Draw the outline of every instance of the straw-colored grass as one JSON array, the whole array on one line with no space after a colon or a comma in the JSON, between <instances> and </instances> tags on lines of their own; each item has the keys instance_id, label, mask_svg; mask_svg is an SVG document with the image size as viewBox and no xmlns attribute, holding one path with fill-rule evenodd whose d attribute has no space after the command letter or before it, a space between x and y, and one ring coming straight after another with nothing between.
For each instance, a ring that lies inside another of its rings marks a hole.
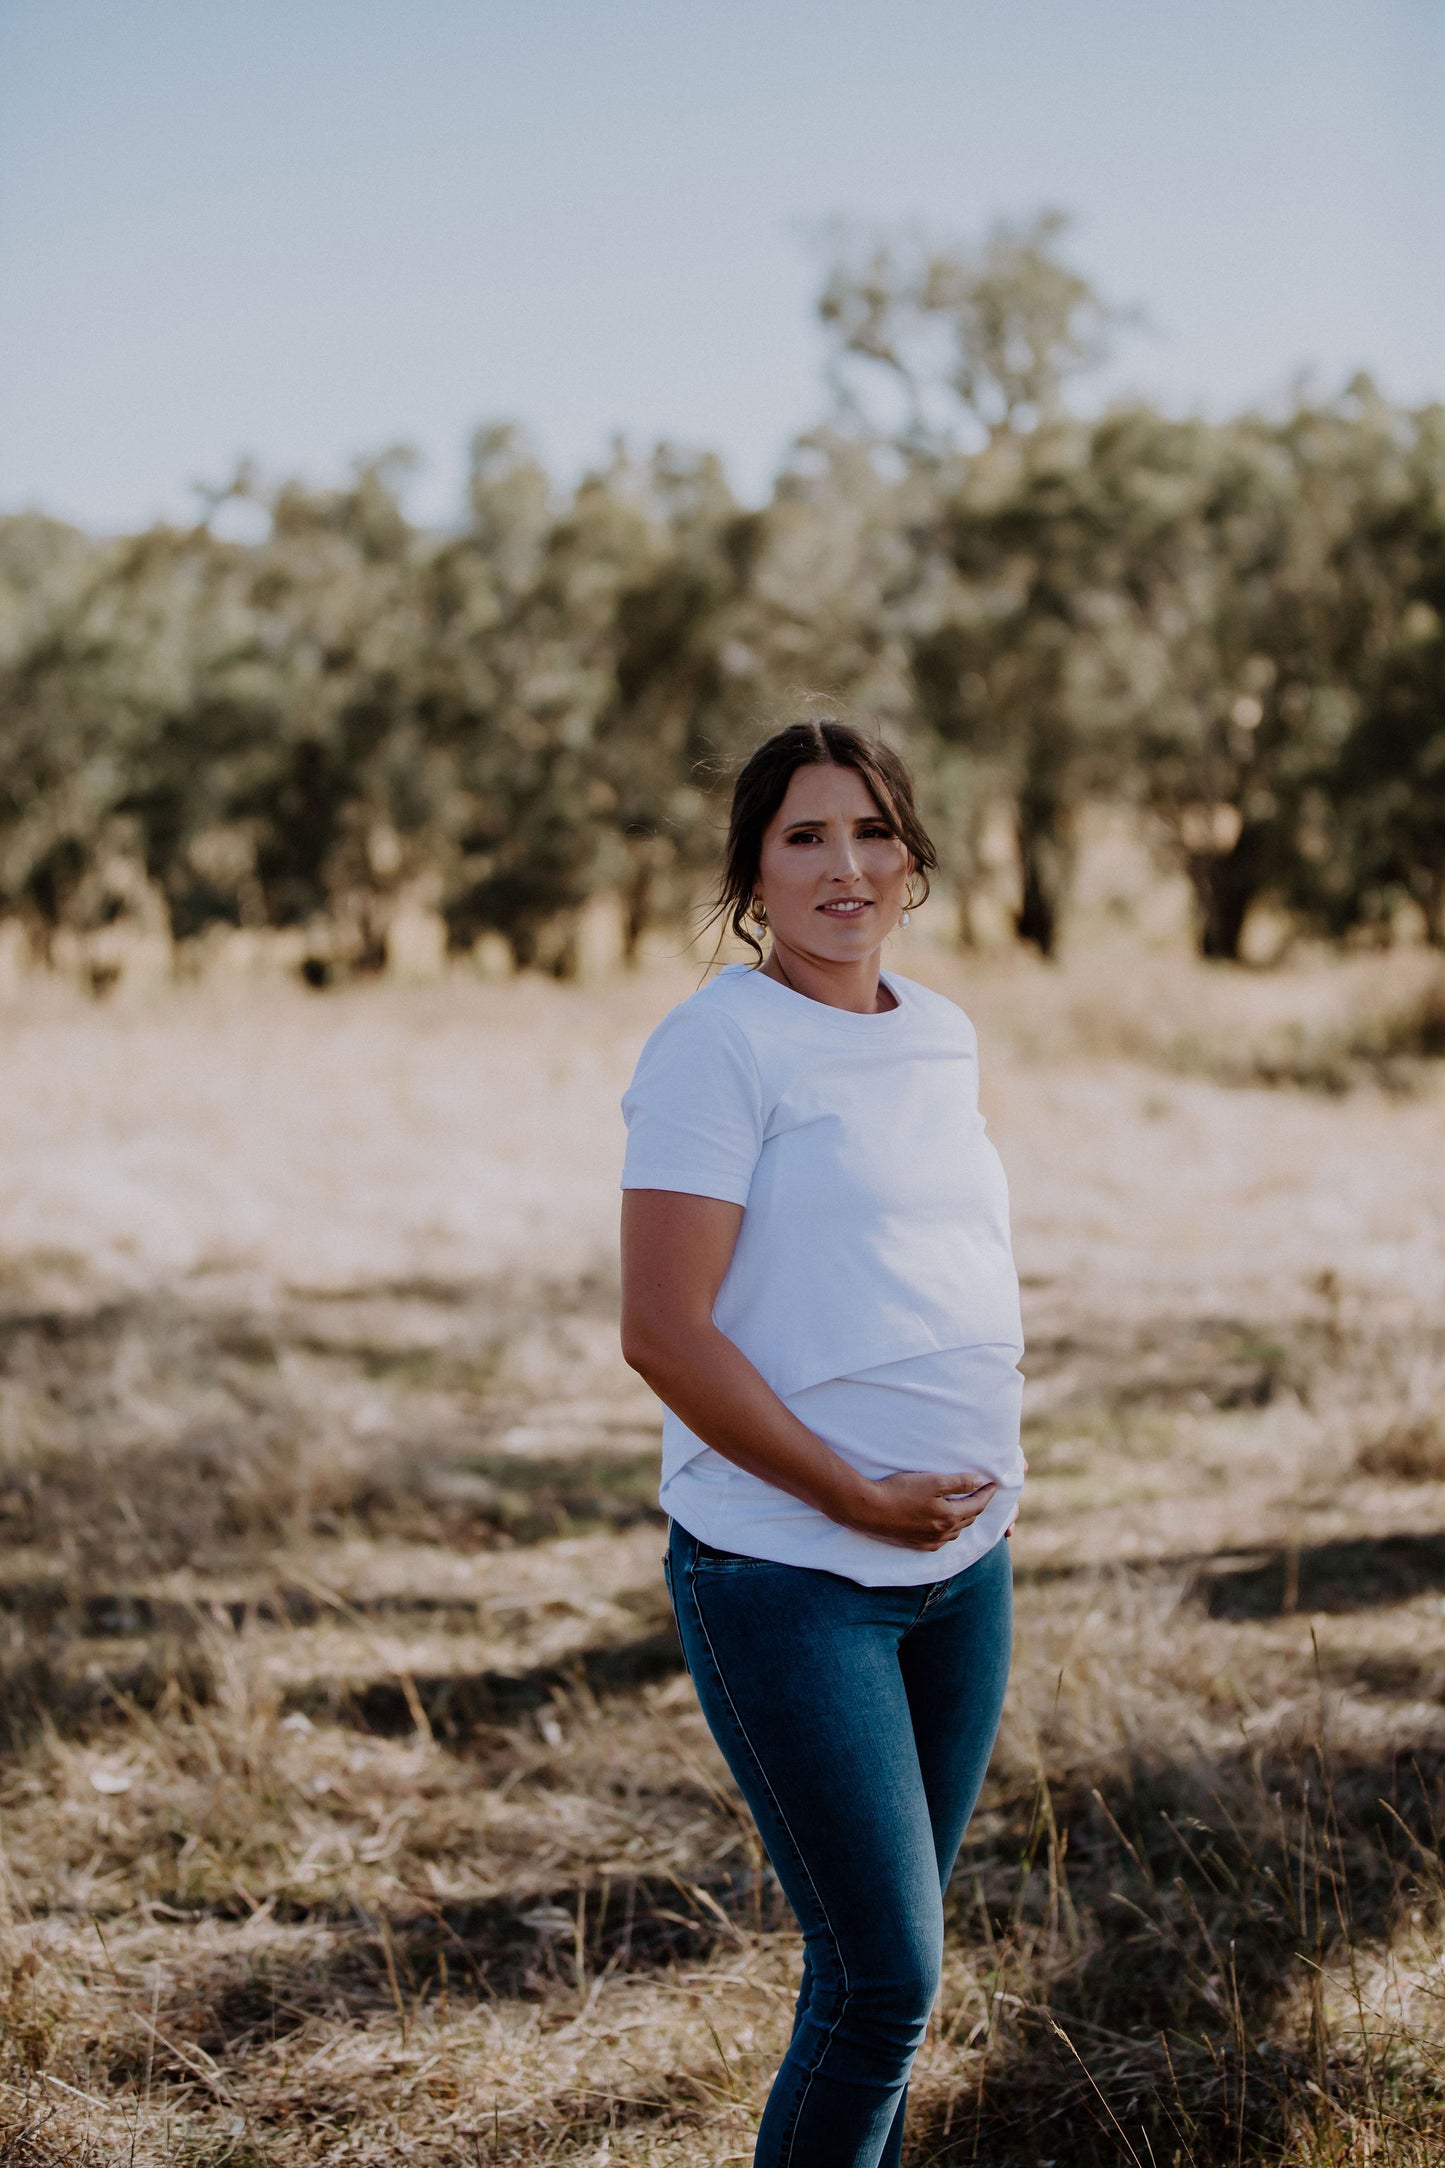
<instances>
[{"instance_id":1,"label":"straw-colored grass","mask_svg":"<svg viewBox=\"0 0 1445 2168\"><path fill-rule=\"evenodd\" d=\"M647 1024L693 982L682 964L607 986L377 987L316 998L276 982L135 992L98 1007L48 983L9 996L0 1051L0 1531L0 2161L31 2164L698 2164L741 2163L789 2022L796 1942L765 1860L698 1714L665 1611L652 1485L657 1413L616 1356L611 1255L621 1087ZM1424 1043L1396 1073L1357 1052L1324 1091L1264 1057L1281 1039L1358 1046L1431 998L1428 963L1210 974L1172 957L1087 953L1056 973L917 950L901 964L962 993L982 1026L989 1116L1010 1168L1030 1333L1027 1509L1016 1540L1020 1643L1006 1726L953 1890L946 1980L915 2083L910 2162L1425 2167L1445 2126L1445 1895L1437 1865L1445 1787L1445 1111Z\"/></svg>"}]
</instances>

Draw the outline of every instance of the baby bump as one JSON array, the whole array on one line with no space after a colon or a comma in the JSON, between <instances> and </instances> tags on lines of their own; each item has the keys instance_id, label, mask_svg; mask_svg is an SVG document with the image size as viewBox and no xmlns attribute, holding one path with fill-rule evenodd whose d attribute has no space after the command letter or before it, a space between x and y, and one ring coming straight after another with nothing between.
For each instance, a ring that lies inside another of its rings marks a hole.
<instances>
[{"instance_id":1,"label":"baby bump","mask_svg":"<svg viewBox=\"0 0 1445 2168\"><path fill-rule=\"evenodd\" d=\"M812 1386L786 1397L790 1409L816 1434L870 1479L897 1472L971 1470L1010 1489L1019 1485L1024 1474L1019 1439L1023 1384L1015 1345L989 1345L932 1352Z\"/></svg>"}]
</instances>

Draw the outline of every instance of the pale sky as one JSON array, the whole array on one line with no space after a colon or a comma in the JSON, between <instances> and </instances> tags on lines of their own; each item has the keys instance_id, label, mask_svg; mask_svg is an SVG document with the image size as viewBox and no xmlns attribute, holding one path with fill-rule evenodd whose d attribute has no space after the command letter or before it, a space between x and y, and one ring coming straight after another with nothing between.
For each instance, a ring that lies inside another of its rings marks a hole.
<instances>
[{"instance_id":1,"label":"pale sky","mask_svg":"<svg viewBox=\"0 0 1445 2168\"><path fill-rule=\"evenodd\" d=\"M111 529L194 513L193 483L222 481L245 453L268 474L340 479L352 457L406 439L423 454L413 507L429 518L453 509L469 432L486 419L519 420L563 476L602 456L613 433L718 447L744 494L760 493L788 440L823 410L810 231L832 214L976 237L992 219L1055 204L1075 214L1072 255L1113 300L1142 307L1151 328L1127 337L1104 385L1210 411L1281 395L1301 369L1327 390L1364 365L1404 400L1445 395L1445 0L0 0L0 511L32 506Z\"/></svg>"}]
</instances>

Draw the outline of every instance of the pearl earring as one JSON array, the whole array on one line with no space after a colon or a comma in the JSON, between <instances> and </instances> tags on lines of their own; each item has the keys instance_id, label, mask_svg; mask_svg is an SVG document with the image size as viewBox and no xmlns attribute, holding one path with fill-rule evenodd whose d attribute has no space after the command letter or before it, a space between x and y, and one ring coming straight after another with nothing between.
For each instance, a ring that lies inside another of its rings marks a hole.
<instances>
[{"instance_id":1,"label":"pearl earring","mask_svg":"<svg viewBox=\"0 0 1445 2168\"><path fill-rule=\"evenodd\" d=\"M901 910L900 921L900 925L905 928L908 927L911 921L911 912L906 906Z\"/></svg>"}]
</instances>

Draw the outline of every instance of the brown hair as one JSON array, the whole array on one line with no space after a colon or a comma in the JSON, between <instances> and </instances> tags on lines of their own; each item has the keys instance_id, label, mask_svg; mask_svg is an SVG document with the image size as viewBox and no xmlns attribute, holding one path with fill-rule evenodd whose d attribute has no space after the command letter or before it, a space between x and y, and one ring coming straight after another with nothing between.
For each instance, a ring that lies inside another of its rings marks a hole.
<instances>
[{"instance_id":1,"label":"brown hair","mask_svg":"<svg viewBox=\"0 0 1445 2168\"><path fill-rule=\"evenodd\" d=\"M852 769L861 776L882 817L907 848L922 882L921 902L928 895L928 873L937 866L937 852L916 811L912 778L902 758L879 737L869 736L847 722L831 719L796 722L774 732L755 748L735 779L726 845L717 893L705 925L723 921L754 953L757 965L763 961L763 950L747 923L758 875L764 834L783 802L794 773L804 766L831 764Z\"/></svg>"}]
</instances>

